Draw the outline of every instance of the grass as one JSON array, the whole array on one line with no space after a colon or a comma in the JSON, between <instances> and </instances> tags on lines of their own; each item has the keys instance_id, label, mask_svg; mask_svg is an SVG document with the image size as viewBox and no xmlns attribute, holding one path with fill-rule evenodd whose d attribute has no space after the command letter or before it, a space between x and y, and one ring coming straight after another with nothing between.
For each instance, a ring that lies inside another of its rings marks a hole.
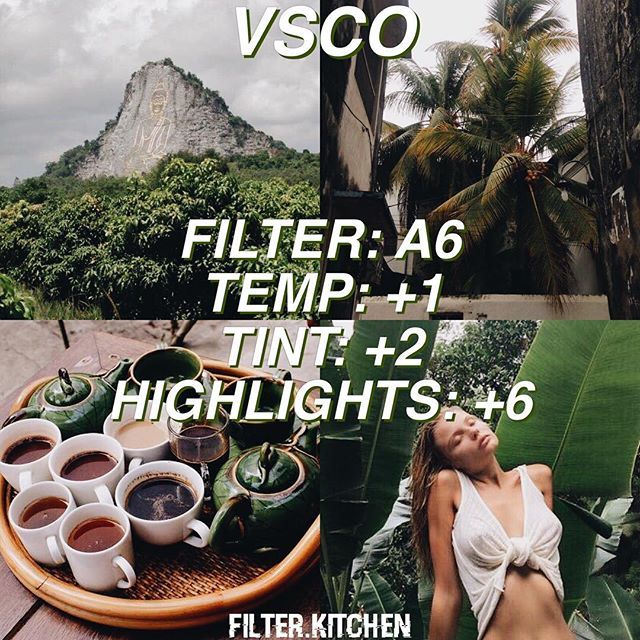
<instances>
[{"instance_id":1,"label":"grass","mask_svg":"<svg viewBox=\"0 0 640 640\"><path fill-rule=\"evenodd\" d=\"M76 304L71 301L53 301L46 299L41 290L30 290L20 286L20 293L29 299L33 312L33 320L59 320L63 319L86 320L98 320L103 318L100 308L96 306L89 305L85 303Z\"/></svg>"}]
</instances>

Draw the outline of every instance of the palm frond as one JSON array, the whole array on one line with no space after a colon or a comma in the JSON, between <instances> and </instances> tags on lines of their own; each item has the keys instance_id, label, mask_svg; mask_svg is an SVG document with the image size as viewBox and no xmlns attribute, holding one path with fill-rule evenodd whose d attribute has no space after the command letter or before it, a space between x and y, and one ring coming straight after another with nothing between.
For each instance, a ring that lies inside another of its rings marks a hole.
<instances>
[{"instance_id":1,"label":"palm frond","mask_svg":"<svg viewBox=\"0 0 640 640\"><path fill-rule=\"evenodd\" d=\"M513 78L514 83L508 95L508 100L506 111L511 118L511 125L523 145L526 139L538 135L545 127L549 118L550 103L555 100L557 85L555 72L544 60L540 55L534 52L528 52L515 70Z\"/></svg>"},{"instance_id":2,"label":"palm frond","mask_svg":"<svg viewBox=\"0 0 640 640\"><path fill-rule=\"evenodd\" d=\"M416 159L418 170L429 159L435 157L446 158L455 162L467 163L480 159L485 159L492 167L503 152L501 146L493 140L458 129L448 124L441 124L435 127L430 127L419 132L408 150Z\"/></svg>"},{"instance_id":3,"label":"palm frond","mask_svg":"<svg viewBox=\"0 0 640 640\"><path fill-rule=\"evenodd\" d=\"M548 193L540 186L544 184L540 181L534 184L523 186L517 205L518 209L517 221L518 233L526 243L522 248L527 256L529 273L536 291L547 295L552 305L562 308L563 297L569 295L575 283L573 268L573 259L564 230L560 228L548 214L549 210L553 210L553 204L548 198Z\"/></svg>"}]
</instances>

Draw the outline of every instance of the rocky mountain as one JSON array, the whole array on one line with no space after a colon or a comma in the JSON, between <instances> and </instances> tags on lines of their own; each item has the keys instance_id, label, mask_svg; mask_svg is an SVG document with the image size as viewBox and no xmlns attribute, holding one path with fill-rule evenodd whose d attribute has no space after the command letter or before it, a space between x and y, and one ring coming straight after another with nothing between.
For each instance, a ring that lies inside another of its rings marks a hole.
<instances>
[{"instance_id":1,"label":"rocky mountain","mask_svg":"<svg viewBox=\"0 0 640 640\"><path fill-rule=\"evenodd\" d=\"M125 176L149 171L166 155L179 152L188 152L198 156L212 150L223 156L237 155L252 155L265 150L272 151L284 148L283 144L255 129L241 118L233 115L222 97L216 92L206 88L198 78L174 65L170 59L156 62L150 62L134 73L126 88L123 102L116 118L108 123L98 138L65 153L58 162L48 166L48 173L70 174L83 179L104 176Z\"/></svg>"}]
</instances>

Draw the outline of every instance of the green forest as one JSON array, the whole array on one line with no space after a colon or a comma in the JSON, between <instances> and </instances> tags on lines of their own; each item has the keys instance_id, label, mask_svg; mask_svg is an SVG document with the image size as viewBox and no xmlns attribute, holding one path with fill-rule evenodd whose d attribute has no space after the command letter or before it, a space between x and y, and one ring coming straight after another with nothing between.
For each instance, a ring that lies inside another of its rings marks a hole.
<instances>
[{"instance_id":1,"label":"green forest","mask_svg":"<svg viewBox=\"0 0 640 640\"><path fill-rule=\"evenodd\" d=\"M178 260L190 218L244 218L248 219L247 246L262 249L265 245L261 222L265 218L300 219L318 217L319 157L315 154L284 149L271 156L266 152L255 156L220 159L212 153L199 157L183 153L163 159L152 172L142 177L80 180L63 172L49 171L39 177L27 179L11 188L0 187L0 317L7 318L124 318L209 317L214 290L208 279L209 272L298 272L300 276L317 266L305 262L304 269L290 262L286 249L277 260L252 262L214 261L204 249L190 262ZM228 313L234 315L234 300L229 300Z\"/></svg>"}]
</instances>

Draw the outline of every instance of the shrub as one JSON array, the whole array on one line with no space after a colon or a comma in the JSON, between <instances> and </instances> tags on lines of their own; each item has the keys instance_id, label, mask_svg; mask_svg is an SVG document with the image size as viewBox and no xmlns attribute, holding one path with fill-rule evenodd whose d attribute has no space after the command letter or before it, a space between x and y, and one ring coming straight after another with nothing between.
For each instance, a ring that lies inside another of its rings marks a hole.
<instances>
[{"instance_id":1,"label":"shrub","mask_svg":"<svg viewBox=\"0 0 640 640\"><path fill-rule=\"evenodd\" d=\"M32 301L19 293L15 284L8 276L0 273L0 319L32 319L33 315L33 308Z\"/></svg>"}]
</instances>

